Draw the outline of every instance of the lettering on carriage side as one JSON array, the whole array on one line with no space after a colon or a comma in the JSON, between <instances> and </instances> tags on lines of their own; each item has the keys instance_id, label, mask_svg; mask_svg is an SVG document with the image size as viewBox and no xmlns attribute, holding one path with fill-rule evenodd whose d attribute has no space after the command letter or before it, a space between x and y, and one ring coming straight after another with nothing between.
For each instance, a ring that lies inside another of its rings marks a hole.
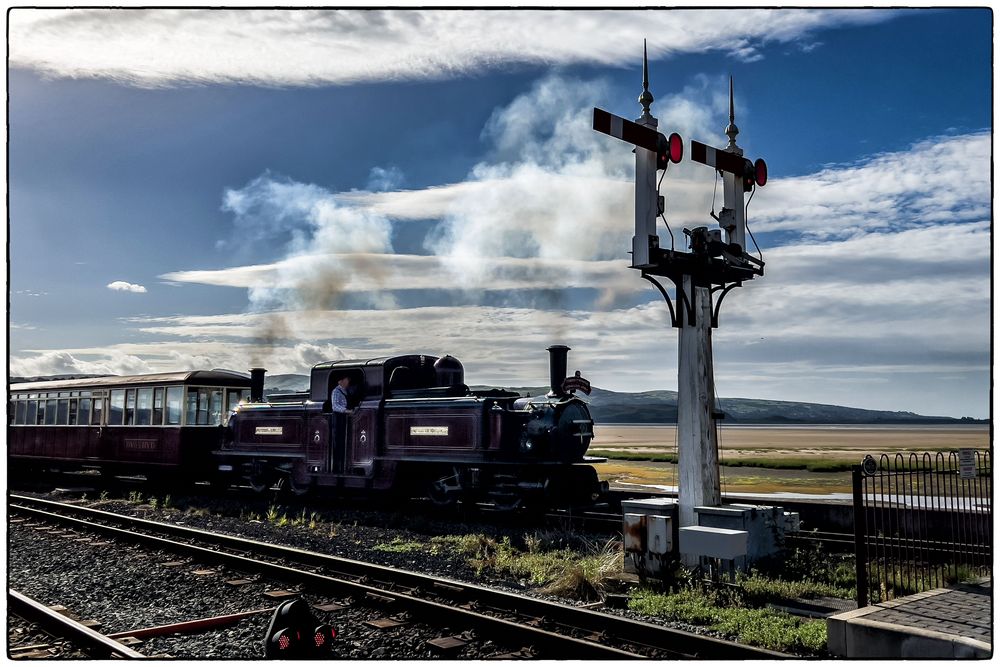
<instances>
[{"instance_id":1,"label":"lettering on carriage side","mask_svg":"<svg viewBox=\"0 0 1000 667\"><path fill-rule=\"evenodd\" d=\"M156 440L140 439L125 439L124 446L126 450L143 451L150 451L158 449L158 444Z\"/></svg>"},{"instance_id":2,"label":"lettering on carriage side","mask_svg":"<svg viewBox=\"0 0 1000 667\"><path fill-rule=\"evenodd\" d=\"M449 426L410 426L410 436L447 436L449 433Z\"/></svg>"},{"instance_id":3,"label":"lettering on carriage side","mask_svg":"<svg viewBox=\"0 0 1000 667\"><path fill-rule=\"evenodd\" d=\"M279 426L257 426L255 429L255 435L283 435L283 427Z\"/></svg>"}]
</instances>

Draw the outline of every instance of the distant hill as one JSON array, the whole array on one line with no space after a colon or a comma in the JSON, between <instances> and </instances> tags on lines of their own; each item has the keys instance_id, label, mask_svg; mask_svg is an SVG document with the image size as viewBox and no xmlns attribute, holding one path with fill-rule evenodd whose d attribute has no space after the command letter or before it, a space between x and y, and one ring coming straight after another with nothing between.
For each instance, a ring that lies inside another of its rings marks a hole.
<instances>
[{"instance_id":1,"label":"distant hill","mask_svg":"<svg viewBox=\"0 0 1000 667\"><path fill-rule=\"evenodd\" d=\"M721 398L718 403L729 423L768 424L941 424L988 423L988 420L920 415L912 412L871 410L823 404L741 398ZM595 387L589 397L584 396L596 421L600 423L677 423L677 392L666 390L631 393L610 391ZM275 374L265 376L265 396L277 393L308 391L310 376L299 374ZM11 377L10 383L100 376L73 375L75 376ZM538 396L548 392L548 387L506 387L523 395ZM485 389L490 387L477 386L473 389Z\"/></svg>"},{"instance_id":2,"label":"distant hill","mask_svg":"<svg viewBox=\"0 0 1000 667\"><path fill-rule=\"evenodd\" d=\"M769 424L937 424L988 423L988 420L919 415L913 412L881 411L822 404L740 398L722 398L719 402L728 423ZM677 391L661 390L634 393L618 392L595 388L589 397L585 397L596 422L601 423L677 423ZM268 376L265 381L265 394L276 392L303 391L308 390L309 376L289 374ZM547 393L548 387L504 387L523 395L538 396ZM472 389L487 389L492 387L477 385Z\"/></svg>"},{"instance_id":3,"label":"distant hill","mask_svg":"<svg viewBox=\"0 0 1000 667\"><path fill-rule=\"evenodd\" d=\"M740 398L720 398L718 404L728 423L770 424L931 424L988 423L987 420L919 415L911 412L881 411L822 404ZM587 399L594 419L599 423L677 423L677 391L664 390L630 393L609 391L595 387ZM509 390L534 396L546 393L549 387L516 387Z\"/></svg>"}]
</instances>

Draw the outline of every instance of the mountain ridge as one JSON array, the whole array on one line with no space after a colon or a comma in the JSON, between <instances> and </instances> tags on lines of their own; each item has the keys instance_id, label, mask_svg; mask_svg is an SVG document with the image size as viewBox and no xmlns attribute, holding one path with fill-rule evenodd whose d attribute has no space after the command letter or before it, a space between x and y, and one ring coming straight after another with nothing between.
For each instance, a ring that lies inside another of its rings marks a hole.
<instances>
[{"instance_id":1,"label":"mountain ridge","mask_svg":"<svg viewBox=\"0 0 1000 667\"><path fill-rule=\"evenodd\" d=\"M724 414L724 421L731 423L758 424L989 424L989 419L961 418L918 414L908 411L890 411L848 407L828 404L735 397L717 398L717 406ZM672 390L654 390L642 392L618 392L594 387L590 396L582 396L588 403L595 421L599 423L633 423L638 424L677 423L677 392ZM274 374L265 377L265 394L307 391L310 376L300 374ZM502 387L529 396L539 396L548 392L548 386ZM100 377L98 376L69 375L26 378L10 377L9 383L29 381L68 379L75 377ZM476 384L472 389L486 389L494 387Z\"/></svg>"}]
</instances>

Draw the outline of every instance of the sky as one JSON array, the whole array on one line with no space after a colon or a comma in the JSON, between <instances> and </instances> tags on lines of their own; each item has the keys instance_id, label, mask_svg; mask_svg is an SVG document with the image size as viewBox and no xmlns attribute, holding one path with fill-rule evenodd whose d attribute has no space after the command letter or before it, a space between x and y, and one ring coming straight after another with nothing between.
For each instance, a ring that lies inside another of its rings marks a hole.
<instances>
[{"instance_id":1,"label":"sky","mask_svg":"<svg viewBox=\"0 0 1000 667\"><path fill-rule=\"evenodd\" d=\"M729 76L734 78L738 143L749 159L765 158L770 180L750 201L747 221L767 263L764 275L727 295L713 338L717 395L824 403L936 415L989 417L991 383L992 13L990 9L383 10L13 9L8 15L9 374L118 373L262 365L272 373L303 373L320 361L409 353L452 354L464 362L468 384L539 386L547 383L547 346L571 345L569 364L599 387L619 391L677 389L677 335L661 296L629 266L633 218L634 157L627 145L590 129L593 106L633 120L640 115L642 44L647 39L652 110L661 131L724 148ZM661 184L675 248L686 249L683 227L710 226L723 198L713 170L687 160L669 168ZM671 246L670 231L659 221L660 246Z\"/></svg>"}]
</instances>

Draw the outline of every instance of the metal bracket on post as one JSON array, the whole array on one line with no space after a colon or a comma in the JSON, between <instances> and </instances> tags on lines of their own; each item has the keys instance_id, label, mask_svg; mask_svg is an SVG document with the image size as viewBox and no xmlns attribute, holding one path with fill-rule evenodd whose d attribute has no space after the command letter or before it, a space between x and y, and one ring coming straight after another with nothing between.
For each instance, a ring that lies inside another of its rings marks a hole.
<instances>
[{"instance_id":1,"label":"metal bracket on post","mask_svg":"<svg viewBox=\"0 0 1000 667\"><path fill-rule=\"evenodd\" d=\"M653 284L659 291L664 298L668 308L670 316L671 326L675 328L679 326L677 320L671 298L661 283L660 283L643 271L641 274L642 277Z\"/></svg>"},{"instance_id":2,"label":"metal bracket on post","mask_svg":"<svg viewBox=\"0 0 1000 667\"><path fill-rule=\"evenodd\" d=\"M726 295L734 288L742 285L742 281L737 281L727 286L721 285L712 288L711 292L714 293L719 292L719 293L712 311L712 328L718 328L719 324L719 314L722 302Z\"/></svg>"}]
</instances>

